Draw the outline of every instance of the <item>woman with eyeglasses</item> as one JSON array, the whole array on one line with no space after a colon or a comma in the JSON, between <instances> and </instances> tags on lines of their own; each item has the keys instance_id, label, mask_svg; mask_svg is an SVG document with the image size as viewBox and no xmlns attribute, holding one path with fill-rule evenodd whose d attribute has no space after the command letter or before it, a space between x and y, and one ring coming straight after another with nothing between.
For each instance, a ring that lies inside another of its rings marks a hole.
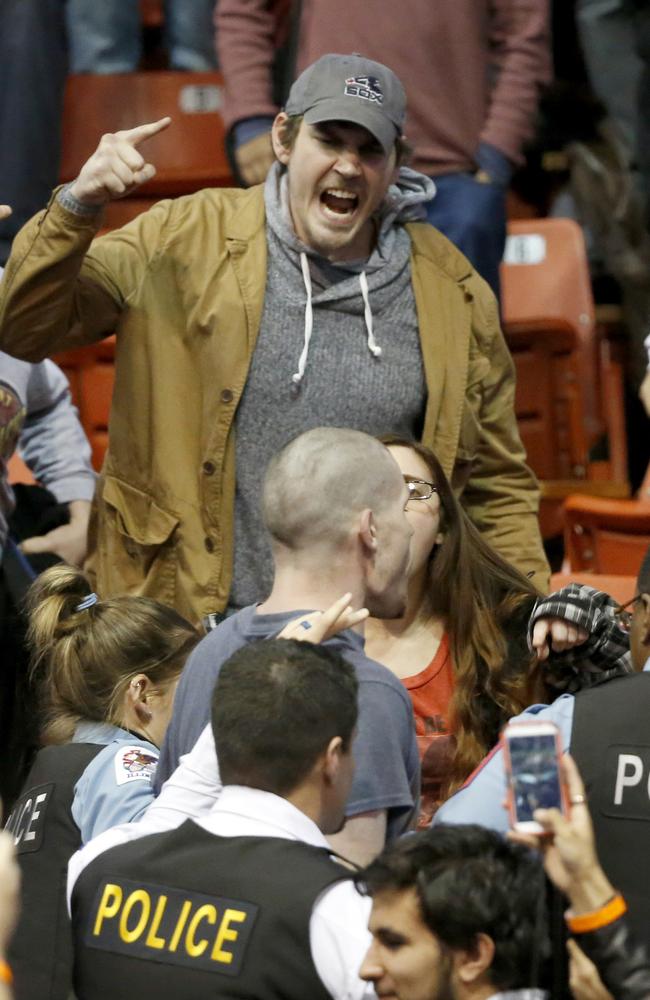
<instances>
[{"instance_id":1,"label":"woman with eyeglasses","mask_svg":"<svg viewBox=\"0 0 650 1000\"><path fill-rule=\"evenodd\" d=\"M9 954L17 1000L30 1000L34 997L67 1000L72 990L72 946L65 900L66 871L69 858L82 844L115 824L136 819L153 799L152 779L159 748L170 720L176 686L186 658L200 637L194 627L173 610L150 598L125 596L99 601L83 572L70 566L57 564L39 576L28 592L29 636L34 681L40 689L43 710L42 743L24 787L8 818L7 829L13 834L22 873L23 901L21 915Z\"/></svg>"},{"instance_id":2,"label":"woman with eyeglasses","mask_svg":"<svg viewBox=\"0 0 650 1000\"><path fill-rule=\"evenodd\" d=\"M539 594L532 582L511 566L486 543L457 500L435 455L422 445L392 436L383 438L410 486L411 496L406 509L413 528L407 613L399 620L369 619L366 625L366 653L392 670L403 681L412 699L422 766L422 797L420 826L428 825L437 806L462 784L496 742L504 722L535 701L553 700L546 685L548 666L557 667L557 653L587 638L587 633L568 622L555 636L552 650L548 650L544 628L533 652L528 646L528 625Z\"/></svg>"}]
</instances>

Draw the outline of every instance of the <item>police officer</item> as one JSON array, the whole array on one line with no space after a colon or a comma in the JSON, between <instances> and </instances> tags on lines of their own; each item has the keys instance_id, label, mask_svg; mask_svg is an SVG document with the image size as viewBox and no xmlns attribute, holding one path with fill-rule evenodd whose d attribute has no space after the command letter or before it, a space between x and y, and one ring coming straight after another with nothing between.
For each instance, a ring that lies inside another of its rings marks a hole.
<instances>
[{"instance_id":1,"label":"police officer","mask_svg":"<svg viewBox=\"0 0 650 1000\"><path fill-rule=\"evenodd\" d=\"M604 682L575 696L565 694L549 706L532 706L519 719L549 719L559 726L565 751L570 749L584 779L595 830L598 853L607 876L626 898L632 928L641 940L647 940L650 923L650 859L647 848L650 831L650 740L649 736L650 702L650 548L639 571L636 595L618 610L609 627L621 632L629 630L630 651L636 674ZM504 798L506 781L501 751L497 751L479 768L462 789L439 810L433 822L458 823L478 822L499 830L507 829L508 817L501 805Z\"/></svg>"},{"instance_id":2,"label":"police officer","mask_svg":"<svg viewBox=\"0 0 650 1000\"><path fill-rule=\"evenodd\" d=\"M152 775L171 710L174 690L186 657L199 638L193 627L172 610L150 599L126 596L98 602L81 570L59 564L42 573L29 592L31 646L47 712L42 741L47 744L38 754L24 788L9 816L7 828L13 835L22 872L23 902L19 923L7 956L14 974L16 1000L68 1000L71 987L72 947L64 894L67 863L72 853L96 834L121 821L135 819L153 799Z\"/></svg>"},{"instance_id":3,"label":"police officer","mask_svg":"<svg viewBox=\"0 0 650 1000\"><path fill-rule=\"evenodd\" d=\"M74 989L85 1000L113 1000L117 982L121 1000L165 1000L172 997L306 1000L363 997L367 988L357 976L368 942L368 902L355 891L350 870L332 857L325 835L341 828L353 773L351 747L357 716L357 682L353 667L334 650L291 640L267 640L241 648L222 666L212 700L212 723L224 790L208 816L107 850L85 868L74 885L71 902L75 956Z\"/></svg>"}]
</instances>

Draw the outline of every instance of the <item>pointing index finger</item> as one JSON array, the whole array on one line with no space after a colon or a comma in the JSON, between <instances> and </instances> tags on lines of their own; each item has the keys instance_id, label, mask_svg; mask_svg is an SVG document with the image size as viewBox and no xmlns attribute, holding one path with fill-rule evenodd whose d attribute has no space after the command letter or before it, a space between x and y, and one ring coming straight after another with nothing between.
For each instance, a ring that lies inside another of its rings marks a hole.
<instances>
[{"instance_id":1,"label":"pointing index finger","mask_svg":"<svg viewBox=\"0 0 650 1000\"><path fill-rule=\"evenodd\" d=\"M153 136L166 129L171 124L172 118L167 116L157 121L137 126L131 129L120 131L117 135L123 140L133 146L137 146L143 141Z\"/></svg>"}]
</instances>

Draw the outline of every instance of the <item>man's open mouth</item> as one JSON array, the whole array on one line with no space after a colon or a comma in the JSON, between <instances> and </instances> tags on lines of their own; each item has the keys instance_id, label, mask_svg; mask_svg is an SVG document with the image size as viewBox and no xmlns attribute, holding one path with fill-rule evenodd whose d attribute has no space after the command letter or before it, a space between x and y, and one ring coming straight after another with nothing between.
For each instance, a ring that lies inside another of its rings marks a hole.
<instances>
[{"instance_id":1,"label":"man's open mouth","mask_svg":"<svg viewBox=\"0 0 650 1000\"><path fill-rule=\"evenodd\" d=\"M359 197L353 192L341 189L327 189L321 193L320 198L321 203L330 211L341 216L351 215L356 209L359 203Z\"/></svg>"}]
</instances>

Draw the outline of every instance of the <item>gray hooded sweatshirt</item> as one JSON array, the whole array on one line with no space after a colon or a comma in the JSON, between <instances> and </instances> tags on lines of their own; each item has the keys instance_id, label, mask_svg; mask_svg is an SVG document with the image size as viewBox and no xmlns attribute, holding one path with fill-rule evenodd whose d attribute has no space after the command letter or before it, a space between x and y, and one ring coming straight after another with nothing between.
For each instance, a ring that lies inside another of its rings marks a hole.
<instances>
[{"instance_id":1,"label":"gray hooded sweatshirt","mask_svg":"<svg viewBox=\"0 0 650 1000\"><path fill-rule=\"evenodd\" d=\"M262 484L268 460L298 434L318 426L350 427L375 435L391 433L419 437L426 403L426 389L410 269L410 241L402 223L425 217L422 205L435 195L433 181L407 168L402 168L396 185L391 186L377 216L378 236L376 246L368 260L332 265L299 241L293 229L288 204L287 175L277 163L268 175L265 188L268 256L266 290L261 324L246 386L236 415L236 472L234 570L230 606L237 609L263 599L271 589L273 574L270 546L261 517Z\"/></svg>"}]
</instances>

